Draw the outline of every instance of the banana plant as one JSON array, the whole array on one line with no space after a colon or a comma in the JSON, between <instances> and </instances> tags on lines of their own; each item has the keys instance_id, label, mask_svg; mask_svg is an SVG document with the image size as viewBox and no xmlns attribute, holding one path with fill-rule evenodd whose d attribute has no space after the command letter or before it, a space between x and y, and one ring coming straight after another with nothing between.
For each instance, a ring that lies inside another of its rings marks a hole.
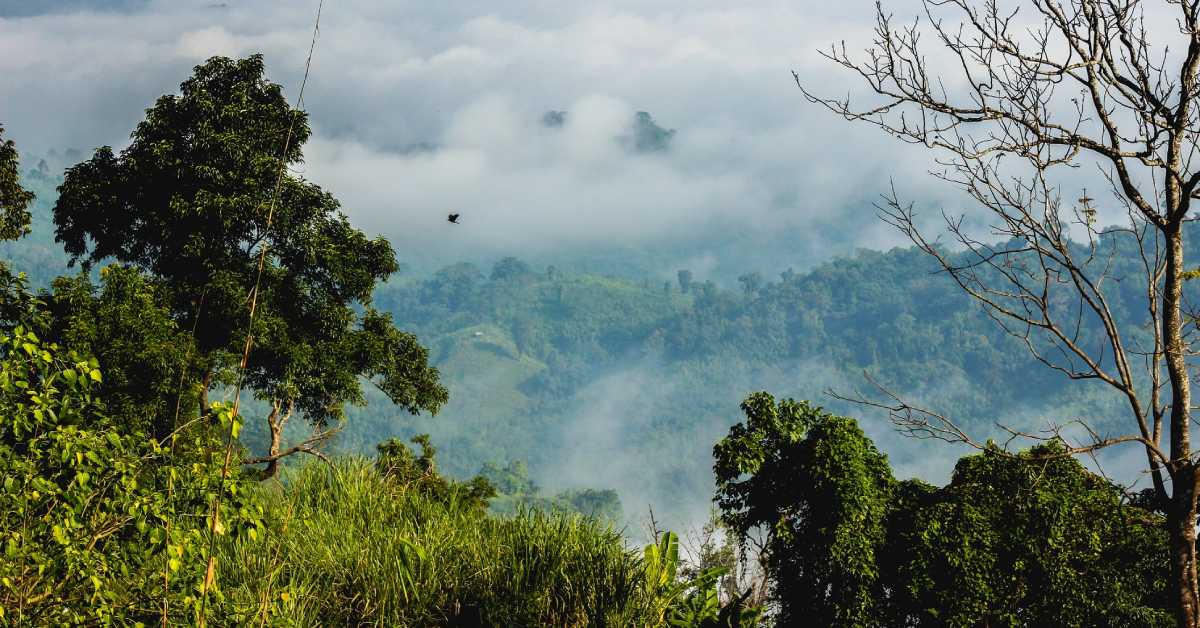
<instances>
[{"instance_id":1,"label":"banana plant","mask_svg":"<svg viewBox=\"0 0 1200 628\"><path fill-rule=\"evenodd\" d=\"M674 603L686 590L686 584L679 582L677 576L679 561L679 539L675 533L668 531L663 533L656 543L651 543L644 548L643 555L644 573L646 589L653 604L655 616L659 618L659 624L663 623L668 611Z\"/></svg>"},{"instance_id":2,"label":"banana plant","mask_svg":"<svg viewBox=\"0 0 1200 628\"><path fill-rule=\"evenodd\" d=\"M701 571L692 581L685 583L689 590L688 594L675 602L669 610L666 623L673 628L690 628L703 625L705 621L717 617L721 610L717 583L727 572L725 568L715 567Z\"/></svg>"},{"instance_id":3,"label":"banana plant","mask_svg":"<svg viewBox=\"0 0 1200 628\"><path fill-rule=\"evenodd\" d=\"M659 624L677 628L752 628L759 625L763 613L761 607L750 607L746 605L749 595L749 591L722 607L719 594L719 581L728 572L725 568L715 567L704 570L689 580L679 580L679 542L677 534L667 531L656 542L648 545L643 550L643 559L646 588L650 595Z\"/></svg>"},{"instance_id":4,"label":"banana plant","mask_svg":"<svg viewBox=\"0 0 1200 628\"><path fill-rule=\"evenodd\" d=\"M686 597L676 600L668 610L665 623L672 628L754 628L760 625L764 612L762 607L747 605L752 591L748 590L723 606L720 601L719 588L720 579L729 572L724 567L714 567L703 571L685 585L689 592Z\"/></svg>"}]
</instances>

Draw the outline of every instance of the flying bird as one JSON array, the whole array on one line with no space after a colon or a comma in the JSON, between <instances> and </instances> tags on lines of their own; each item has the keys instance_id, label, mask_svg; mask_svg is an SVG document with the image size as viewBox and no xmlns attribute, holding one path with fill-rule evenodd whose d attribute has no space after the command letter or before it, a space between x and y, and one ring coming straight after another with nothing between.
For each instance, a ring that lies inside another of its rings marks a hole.
<instances>
[{"instance_id":1,"label":"flying bird","mask_svg":"<svg viewBox=\"0 0 1200 628\"><path fill-rule=\"evenodd\" d=\"M451 213L448 217L448 221L455 224L461 224L457 222L460 215L461 214L455 213Z\"/></svg>"}]
</instances>

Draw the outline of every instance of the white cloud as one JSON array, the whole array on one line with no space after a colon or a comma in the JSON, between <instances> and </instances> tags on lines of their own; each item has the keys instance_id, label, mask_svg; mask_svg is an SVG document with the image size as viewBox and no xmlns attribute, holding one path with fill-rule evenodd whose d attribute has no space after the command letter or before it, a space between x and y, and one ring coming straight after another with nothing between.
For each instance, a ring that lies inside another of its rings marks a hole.
<instances>
[{"instance_id":1,"label":"white cloud","mask_svg":"<svg viewBox=\"0 0 1200 628\"><path fill-rule=\"evenodd\" d=\"M176 51L178 55L186 59L202 59L217 55L234 57L244 55L247 51L247 43L224 28L219 26L213 26L183 33L177 44Z\"/></svg>"},{"instance_id":2,"label":"white cloud","mask_svg":"<svg viewBox=\"0 0 1200 628\"><path fill-rule=\"evenodd\" d=\"M732 9L719 3L620 2L550 7L538 2L460 3L430 9L426 3L363 1L328 4L305 98L314 125L306 176L334 191L356 223L389 236L416 255L423 251L507 254L616 241L623 246L685 238L718 225L739 224L750 231L827 222L849 203L861 205L875 197L890 173L917 182L923 169L917 152L887 142L869 130L848 125L803 102L788 73L793 67L833 88L846 83L812 52L832 37L866 37L869 13L841 14L817 3L752 2ZM265 52L270 76L294 96L308 48L313 6L243 1L218 10L198 1L152 3L143 11L125 14L81 13L0 20L0 68L9 87L0 92L0 114L12 137L31 150L123 144L144 108L188 76L190 67L211 55ZM639 109L651 112L660 125L678 130L668 153L631 156L616 141ZM853 225L859 245L891 244L867 215ZM461 210L468 221L448 245L439 230L449 209ZM539 117L549 109L570 110L567 125L557 130L543 128ZM405 148L419 142L437 144L438 153L405 153Z\"/></svg>"},{"instance_id":3,"label":"white cloud","mask_svg":"<svg viewBox=\"0 0 1200 628\"><path fill-rule=\"evenodd\" d=\"M935 220L941 208L969 207L961 195L929 178L930 157L922 148L904 145L862 125L851 124L804 100L789 74L794 68L808 85L832 96L861 91L852 77L818 55L816 50L843 39L852 51L872 41L873 7L764 0L739 3L612 0L600 3L548 3L523 0L430 4L411 1L346 0L327 4L305 99L314 127L306 175L335 192L358 225L391 237L407 258L442 264L468 252L479 258L576 250L578 246L657 246L665 249L699 235L793 232L797 257L815 261L857 246L884 247L905 243L867 209L891 183ZM161 0L133 13L76 13L0 20L0 121L25 150L123 144L147 105L186 78L192 66L215 54L265 53L270 76L294 98L308 50L315 3L237 2L218 10L205 0ZM637 110L651 111L659 125L678 130L667 153L631 156L615 141ZM1099 199L1104 188L1097 173L1090 168L1067 175L1067 199L1085 186ZM547 130L538 121L548 109L571 111L563 129ZM464 212L464 228L445 233L444 213ZM916 13L914 0L888 2L898 17ZM411 153L407 149L418 142L438 145L437 153ZM1101 208L1105 217L1118 218L1110 203Z\"/></svg>"}]
</instances>

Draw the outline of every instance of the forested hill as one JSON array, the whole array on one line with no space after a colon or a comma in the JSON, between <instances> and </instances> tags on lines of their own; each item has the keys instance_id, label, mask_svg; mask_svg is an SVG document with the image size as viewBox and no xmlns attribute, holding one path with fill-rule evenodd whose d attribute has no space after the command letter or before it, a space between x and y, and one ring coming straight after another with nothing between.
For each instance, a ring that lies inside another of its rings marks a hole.
<instances>
[{"instance_id":1,"label":"forested hill","mask_svg":"<svg viewBox=\"0 0 1200 628\"><path fill-rule=\"evenodd\" d=\"M527 461L533 478L552 489L617 488L630 516L652 503L659 511L697 517L711 494L711 446L738 417L738 404L750 391L766 389L858 415L869 414L831 402L824 390L864 388L864 370L883 383L983 430L997 421L1029 425L1081 416L1113 416L1121 407L1100 385L1071 385L1033 360L1021 342L1008 336L919 250L901 248L886 252L862 251L799 273L789 271L771 279L749 272L734 286L719 286L684 269L669 269L675 280L662 281L664 269L643 269L648 279L636 280L531 266L513 256L486 268L462 262L423 277L400 275L376 291L375 306L392 313L399 327L417 333L450 390L450 402L436 418L399 416L384 402L353 410L339 446L368 453L389 436L429 432L447 471L462 476L478 472L483 464ZM58 164L38 164L26 175L27 185L38 194L30 237L1 245L0 254L42 286L67 270L49 218ZM945 471L954 456L947 452L945 465L930 464L925 453L888 436L885 425L865 418L901 472ZM1137 302L1138 281L1114 281L1109 288L1118 319L1140 320L1125 304ZM1113 276L1136 278L1140 263L1130 250L1117 252ZM252 443L260 435L257 421L249 421L245 437ZM1100 249L1120 243L1116 235L1101 239Z\"/></svg>"},{"instance_id":2,"label":"forested hill","mask_svg":"<svg viewBox=\"0 0 1200 628\"><path fill-rule=\"evenodd\" d=\"M710 491L710 444L736 420L739 401L752 390L770 389L862 416L866 411L836 403L823 393L832 387L844 392L865 387L864 371L890 387L984 431L998 422L1041 426L1047 421L1118 416L1121 404L1100 385L1074 385L1034 361L1021 341L1006 334L923 253L907 247L886 252L862 251L803 273L787 272L769 281L751 272L729 289L696 279L684 268L675 281L631 280L533 267L516 258L505 258L486 270L470 264L451 265L426 278L398 278L377 292L377 305L393 313L400 327L412 330L426 343L451 392L451 403L436 419L418 421L411 430L432 432L455 473L473 473L482 460L528 459L535 476L554 485L598 484L619 489L627 509L644 509L647 502L677 511L701 507ZM1144 314L1128 309L1137 299L1140 260L1115 236L1107 236L1096 247L1112 256L1112 307L1120 320L1141 320ZM917 473L949 469L928 460L928 449L899 443L879 420L873 426L902 470ZM363 448L378 440L384 421L362 415L344 443ZM1095 346L1102 338L1088 332L1086 321L1080 343Z\"/></svg>"}]
</instances>

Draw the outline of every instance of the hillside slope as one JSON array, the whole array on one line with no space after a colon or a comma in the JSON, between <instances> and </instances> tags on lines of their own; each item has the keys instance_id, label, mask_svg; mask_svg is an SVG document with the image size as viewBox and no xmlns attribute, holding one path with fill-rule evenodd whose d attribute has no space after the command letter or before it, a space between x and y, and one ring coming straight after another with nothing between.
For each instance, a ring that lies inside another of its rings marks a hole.
<instances>
[{"instance_id":1,"label":"hillside slope","mask_svg":"<svg viewBox=\"0 0 1200 628\"><path fill-rule=\"evenodd\" d=\"M695 278L687 269L644 269L645 276L677 275L677 280L620 278L531 266L515 258L503 258L487 271L468 263L453 264L425 277L399 276L376 292L375 306L392 313L400 327L418 334L451 393L450 402L437 417L412 417L395 411L374 394L367 407L354 409L337 445L344 450L369 454L385 438L429 432L440 449L448 473L471 476L484 464L527 460L533 478L551 490L585 487L618 488L629 514L644 512L645 505L701 516L711 490L710 447L738 417L738 403L750 392L767 388L780 395L813 399L838 411L864 416L864 426L890 452L900 473L944 474L956 452L917 445L895 438L880 417L829 400L825 390L851 391L864 386L863 373L985 432L998 421L1031 426L1083 416L1107 424L1120 415L1121 404L1100 385L1068 383L1034 361L1019 341L1006 335L921 254L909 248L834 259L801 274L789 271L770 281L750 272L729 288ZM18 242L0 244L0 256L43 286L66 269L66 257L53 241L54 165L37 165L26 178L37 195L32 235ZM1141 323L1136 280L1113 286L1114 310L1131 330ZM1100 244L1112 252L1117 277L1136 276L1136 262L1126 242L1112 234ZM253 448L262 436L252 420L244 436ZM1082 342L1096 344L1102 339L1085 325Z\"/></svg>"}]
</instances>

